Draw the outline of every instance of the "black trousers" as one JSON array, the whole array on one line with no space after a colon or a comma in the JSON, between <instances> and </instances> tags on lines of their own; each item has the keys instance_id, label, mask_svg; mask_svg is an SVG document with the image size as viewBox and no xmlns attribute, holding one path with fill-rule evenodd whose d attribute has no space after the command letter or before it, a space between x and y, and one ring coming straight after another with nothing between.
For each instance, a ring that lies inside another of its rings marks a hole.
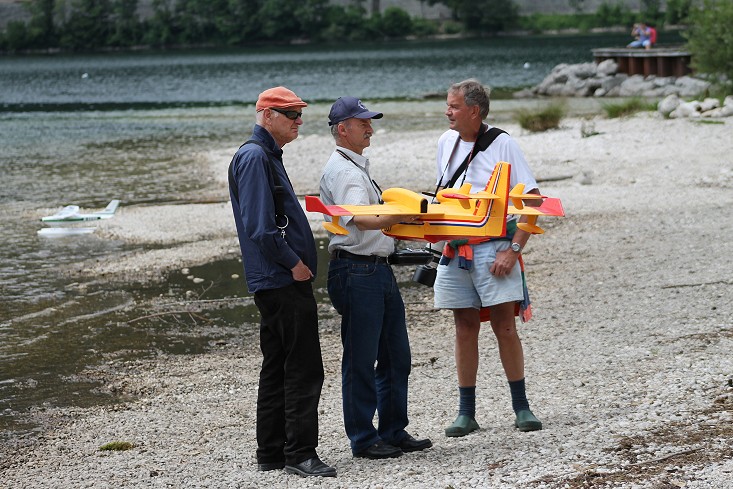
<instances>
[{"instance_id":1,"label":"black trousers","mask_svg":"<svg viewBox=\"0 0 733 489\"><path fill-rule=\"evenodd\" d=\"M310 282L296 282L283 288L256 292L253 297L261 315L260 334L260 346L263 356L257 403L257 463L284 462L288 464L296 464L315 456L318 442L318 406L324 378L324 373L318 331L317 307Z\"/></svg>"}]
</instances>

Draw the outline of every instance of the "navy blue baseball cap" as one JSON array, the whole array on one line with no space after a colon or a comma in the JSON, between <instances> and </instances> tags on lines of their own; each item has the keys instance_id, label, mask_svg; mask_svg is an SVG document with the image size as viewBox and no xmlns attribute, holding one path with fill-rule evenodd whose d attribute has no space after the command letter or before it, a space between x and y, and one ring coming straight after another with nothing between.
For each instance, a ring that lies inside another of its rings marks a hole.
<instances>
[{"instance_id":1,"label":"navy blue baseball cap","mask_svg":"<svg viewBox=\"0 0 733 489\"><path fill-rule=\"evenodd\" d=\"M354 97L345 96L337 99L332 106L329 115L329 127L351 118L368 119L379 119L383 117L383 113L369 111L360 100Z\"/></svg>"}]
</instances>

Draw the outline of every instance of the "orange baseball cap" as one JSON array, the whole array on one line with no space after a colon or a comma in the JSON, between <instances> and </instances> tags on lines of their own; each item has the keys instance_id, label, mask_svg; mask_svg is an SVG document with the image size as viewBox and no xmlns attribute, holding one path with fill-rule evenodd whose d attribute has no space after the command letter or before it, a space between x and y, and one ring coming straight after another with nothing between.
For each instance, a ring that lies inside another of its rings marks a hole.
<instances>
[{"instance_id":1,"label":"orange baseball cap","mask_svg":"<svg viewBox=\"0 0 733 489\"><path fill-rule=\"evenodd\" d=\"M258 112L266 108L278 108L301 107L305 107L308 105L303 100L290 90L281 86L271 88L260 93L256 105L256 111Z\"/></svg>"}]
</instances>

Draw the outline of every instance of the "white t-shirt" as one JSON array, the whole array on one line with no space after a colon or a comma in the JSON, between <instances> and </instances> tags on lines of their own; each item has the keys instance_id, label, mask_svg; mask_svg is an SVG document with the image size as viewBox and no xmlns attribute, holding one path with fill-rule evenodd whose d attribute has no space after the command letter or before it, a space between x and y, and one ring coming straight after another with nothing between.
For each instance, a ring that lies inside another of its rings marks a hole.
<instances>
[{"instance_id":1,"label":"white t-shirt","mask_svg":"<svg viewBox=\"0 0 733 489\"><path fill-rule=\"evenodd\" d=\"M525 192L539 188L522 152L515 140L507 134L501 133L487 149L476 154L469 164L467 171L460 175L454 185L456 189L463 183L471 183L473 192L477 192L485 189L495 166L500 161L505 161L511 164L510 184L511 188L520 183L525 183ZM449 130L439 137L437 155L437 173L436 184L442 187L446 185L453 174L473 148L474 143L460 140L459 133L454 130Z\"/></svg>"}]
</instances>

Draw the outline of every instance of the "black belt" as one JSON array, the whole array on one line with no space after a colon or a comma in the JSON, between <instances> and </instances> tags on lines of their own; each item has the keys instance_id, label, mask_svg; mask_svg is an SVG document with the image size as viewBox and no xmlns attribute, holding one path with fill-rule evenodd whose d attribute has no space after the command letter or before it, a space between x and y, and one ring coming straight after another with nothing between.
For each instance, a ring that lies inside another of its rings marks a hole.
<instances>
[{"instance_id":1,"label":"black belt","mask_svg":"<svg viewBox=\"0 0 733 489\"><path fill-rule=\"evenodd\" d=\"M389 258L375 255L362 255L354 254L344 250L335 250L330 254L331 259L345 259L357 261L376 263L389 263L388 259Z\"/></svg>"}]
</instances>

